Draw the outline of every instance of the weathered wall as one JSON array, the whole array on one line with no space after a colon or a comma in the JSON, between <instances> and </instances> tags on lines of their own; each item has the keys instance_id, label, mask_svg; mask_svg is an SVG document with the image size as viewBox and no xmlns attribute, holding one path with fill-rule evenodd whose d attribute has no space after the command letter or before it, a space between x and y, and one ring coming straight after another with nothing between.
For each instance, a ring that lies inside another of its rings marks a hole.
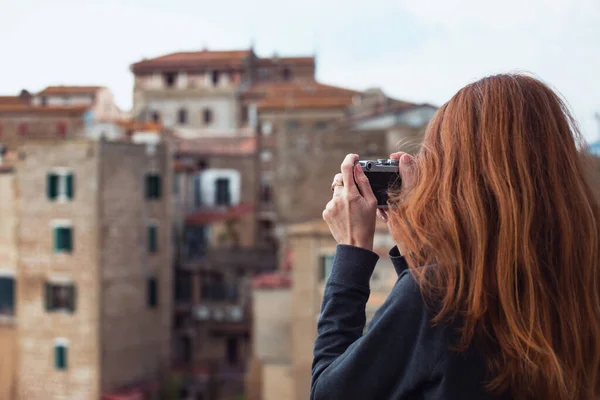
<instances>
[{"instance_id":1,"label":"weathered wall","mask_svg":"<svg viewBox=\"0 0 600 400\"><path fill-rule=\"evenodd\" d=\"M17 260L16 237L16 201L14 188L14 175L11 171L0 172L0 221L3 221L0 225L0 276L6 276L16 278L17 273L16 266ZM16 395L16 375L18 366L17 337L16 317L5 315L0 315L0 369L0 399L14 399Z\"/></svg>"},{"instance_id":2,"label":"weathered wall","mask_svg":"<svg viewBox=\"0 0 600 400\"><path fill-rule=\"evenodd\" d=\"M282 289L255 289L253 292L253 305L254 329L252 339L253 356L259 359L263 362L281 362L290 361L291 357L291 294L289 289L286 288Z\"/></svg>"},{"instance_id":3,"label":"weathered wall","mask_svg":"<svg viewBox=\"0 0 600 400\"><path fill-rule=\"evenodd\" d=\"M100 180L100 199L101 237L99 244L101 251L101 263L102 301L101 305L102 390L107 391L138 381L156 379L169 362L172 294L171 237L170 201L171 187L171 165L166 149L161 146L153 153L143 145L108 143L99 143L101 163ZM157 200L146 200L145 195L145 175L149 172L156 172L162 177L161 198ZM147 303L148 277L156 277L158 281L158 308L150 308ZM148 251L147 227L151 221L158 226L158 250L155 254Z\"/></svg>"},{"instance_id":4,"label":"weathered wall","mask_svg":"<svg viewBox=\"0 0 600 400\"><path fill-rule=\"evenodd\" d=\"M27 144L20 150L20 160L16 166L16 176L18 191L18 246L19 250L17 300L19 366L18 373L19 399L32 400L64 397L85 400L97 399L99 391L100 360L99 343L99 298L100 289L98 279L98 223L97 219L98 195L98 171L97 150L91 142L70 142L62 144ZM77 289L76 313L56 312L50 313L45 310L44 291L45 282L56 277L72 281ZM61 202L51 202L46 195L46 180L48 170L54 167L66 167L73 171L75 178L75 195L73 201ZM54 254L53 249L52 221L57 219L68 220L72 223L74 248L72 254ZM69 341L68 356L68 369L63 371L56 370L54 360L54 342L55 338L63 338Z\"/></svg>"},{"instance_id":5,"label":"weathered wall","mask_svg":"<svg viewBox=\"0 0 600 400\"><path fill-rule=\"evenodd\" d=\"M263 368L263 385L262 389L263 395L262 400L276 400L293 399L293 372L288 364L266 363Z\"/></svg>"}]
</instances>

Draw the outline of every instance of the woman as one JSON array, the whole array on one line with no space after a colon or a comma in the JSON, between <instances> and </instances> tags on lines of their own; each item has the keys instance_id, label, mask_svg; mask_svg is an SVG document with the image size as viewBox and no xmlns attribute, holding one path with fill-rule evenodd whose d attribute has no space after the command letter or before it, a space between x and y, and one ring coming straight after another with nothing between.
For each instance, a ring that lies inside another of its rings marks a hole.
<instances>
[{"instance_id":1,"label":"woman","mask_svg":"<svg viewBox=\"0 0 600 400\"><path fill-rule=\"evenodd\" d=\"M402 253L396 247L389 253L399 276L396 284L363 336L370 277L378 258L373 249L376 202L365 175L354 164L359 156L347 155L332 186L335 193L322 214L338 244L332 272L326 286L315 346L311 397L315 399L491 399L595 400L600 398L600 289L599 246L600 208L586 177L587 170L579 151L582 140L575 123L561 99L539 80L523 75L499 75L480 80L463 88L437 112L427 129L422 148L415 158L398 152L391 157L399 158L403 189L391 194L388 215L381 213Z\"/></svg>"}]
</instances>

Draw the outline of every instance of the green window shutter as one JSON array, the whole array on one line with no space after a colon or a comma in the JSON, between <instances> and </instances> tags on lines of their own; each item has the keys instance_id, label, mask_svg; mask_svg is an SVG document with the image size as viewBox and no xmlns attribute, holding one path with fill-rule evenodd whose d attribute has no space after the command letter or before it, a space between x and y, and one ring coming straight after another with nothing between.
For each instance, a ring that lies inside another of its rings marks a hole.
<instances>
[{"instance_id":1,"label":"green window shutter","mask_svg":"<svg viewBox=\"0 0 600 400\"><path fill-rule=\"evenodd\" d=\"M61 228L54 228L53 232L54 234L54 250L55 252L59 252L62 248L63 245L62 242Z\"/></svg>"},{"instance_id":2,"label":"green window shutter","mask_svg":"<svg viewBox=\"0 0 600 400\"><path fill-rule=\"evenodd\" d=\"M66 184L66 195L68 199L73 199L74 195L74 177L72 173L70 173L65 176Z\"/></svg>"},{"instance_id":3,"label":"green window shutter","mask_svg":"<svg viewBox=\"0 0 600 400\"><path fill-rule=\"evenodd\" d=\"M15 311L15 282L14 278L10 277L2 277L0 280L0 314L7 315L14 315Z\"/></svg>"},{"instance_id":4,"label":"green window shutter","mask_svg":"<svg viewBox=\"0 0 600 400\"><path fill-rule=\"evenodd\" d=\"M72 252L73 248L73 242L72 227L58 227L54 229L54 248L55 252Z\"/></svg>"},{"instance_id":5,"label":"green window shutter","mask_svg":"<svg viewBox=\"0 0 600 400\"><path fill-rule=\"evenodd\" d=\"M57 370L66 370L68 366L67 363L68 348L64 345L55 345L55 366Z\"/></svg>"},{"instance_id":6,"label":"green window shutter","mask_svg":"<svg viewBox=\"0 0 600 400\"><path fill-rule=\"evenodd\" d=\"M157 251L157 228L155 225L152 225L148 226L148 248L149 252L154 253Z\"/></svg>"},{"instance_id":7,"label":"green window shutter","mask_svg":"<svg viewBox=\"0 0 600 400\"><path fill-rule=\"evenodd\" d=\"M58 179L59 179L58 175L57 175L53 173L48 173L47 178L47 195L50 200L54 200L57 198L58 194Z\"/></svg>"},{"instance_id":8,"label":"green window shutter","mask_svg":"<svg viewBox=\"0 0 600 400\"><path fill-rule=\"evenodd\" d=\"M64 234L64 239L65 247L64 249L69 252L73 252L73 241L72 228L63 228Z\"/></svg>"}]
</instances>

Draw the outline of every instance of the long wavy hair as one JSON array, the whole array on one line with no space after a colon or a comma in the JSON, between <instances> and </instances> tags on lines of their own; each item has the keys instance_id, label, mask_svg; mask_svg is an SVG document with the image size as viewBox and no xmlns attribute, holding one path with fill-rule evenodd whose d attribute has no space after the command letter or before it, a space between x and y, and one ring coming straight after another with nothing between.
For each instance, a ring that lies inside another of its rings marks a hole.
<instances>
[{"instance_id":1,"label":"long wavy hair","mask_svg":"<svg viewBox=\"0 0 600 400\"><path fill-rule=\"evenodd\" d=\"M393 237L402 247L426 300L434 300L436 305L434 323L452 320L460 322L459 340L453 350L464 351L474 342L482 350L490 373L487 389L494 394L509 393L516 399L587 400L600 398L600 290L599 243L600 211L596 194L589 183L582 136L566 105L555 92L534 77L513 74L488 77L466 86L439 109L427 128L423 145L415 159L416 179L413 186L391 196L390 226Z\"/></svg>"}]
</instances>

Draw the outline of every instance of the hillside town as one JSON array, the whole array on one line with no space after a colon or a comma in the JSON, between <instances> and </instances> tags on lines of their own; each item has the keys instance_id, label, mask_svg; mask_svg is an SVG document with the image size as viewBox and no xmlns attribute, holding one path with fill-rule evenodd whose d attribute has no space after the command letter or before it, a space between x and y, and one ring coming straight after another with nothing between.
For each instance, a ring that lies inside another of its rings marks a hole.
<instances>
[{"instance_id":1,"label":"hillside town","mask_svg":"<svg viewBox=\"0 0 600 400\"><path fill-rule=\"evenodd\" d=\"M360 92L316 81L315 57L261 57L252 49L179 52L141 60L129 66L135 80L132 111L119 110L109 87L51 85L39 92L22 91L0 97L0 259L0 399L132 400L137 399L307 399L310 383L310 365L322 290L330 268L335 245L320 215L330 195L329 183L345 153L355 152L366 158L381 158L398 149L415 153L435 106L391 98L379 87ZM381 304L394 281L391 265L384 265L373 277L369 316ZM377 229L376 250L383 255L392 244L384 224Z\"/></svg>"}]
</instances>

